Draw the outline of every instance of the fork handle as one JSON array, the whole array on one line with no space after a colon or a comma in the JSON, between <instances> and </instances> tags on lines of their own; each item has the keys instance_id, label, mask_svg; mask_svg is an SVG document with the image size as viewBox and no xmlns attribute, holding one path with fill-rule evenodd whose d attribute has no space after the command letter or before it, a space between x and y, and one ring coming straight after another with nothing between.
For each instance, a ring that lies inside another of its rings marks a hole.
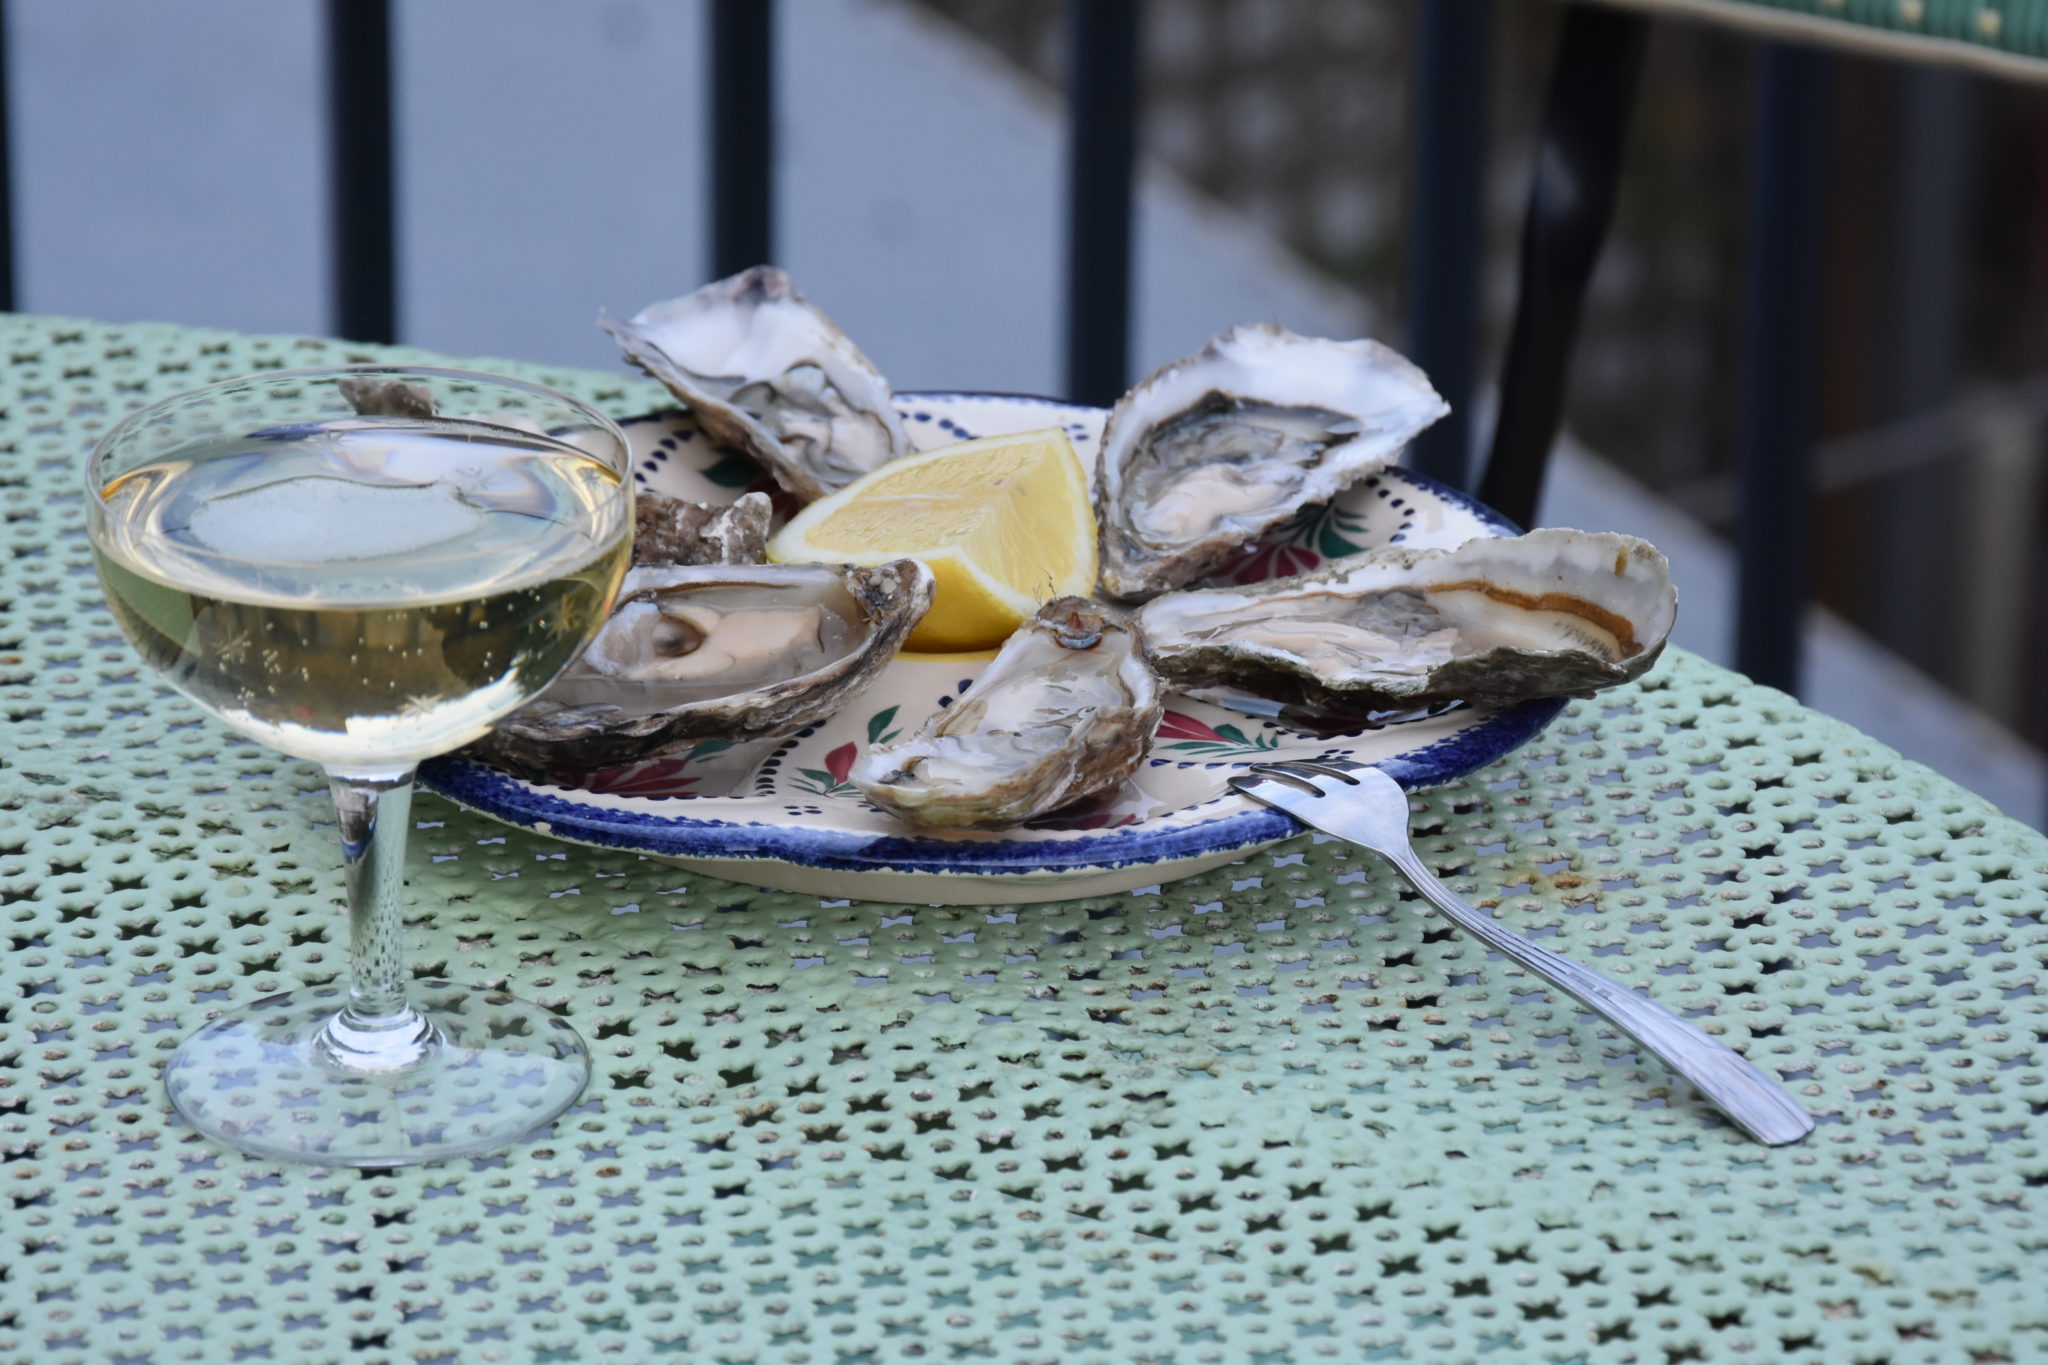
<instances>
[{"instance_id":1,"label":"fork handle","mask_svg":"<svg viewBox=\"0 0 2048 1365\"><path fill-rule=\"evenodd\" d=\"M1815 1126L1813 1119L1784 1088L1726 1045L1647 998L1631 992L1606 977L1524 938L1471 906L1446 888L1411 850L1383 853L1454 925L1527 970L1557 986L1627 1033L1700 1091L1736 1125L1762 1144L1779 1145L1799 1140Z\"/></svg>"}]
</instances>

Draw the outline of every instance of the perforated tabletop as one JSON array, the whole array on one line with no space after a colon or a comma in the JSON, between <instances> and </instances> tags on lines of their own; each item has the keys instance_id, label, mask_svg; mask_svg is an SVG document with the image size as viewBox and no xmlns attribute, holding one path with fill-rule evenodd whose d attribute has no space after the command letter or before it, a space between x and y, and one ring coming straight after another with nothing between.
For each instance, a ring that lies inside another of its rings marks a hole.
<instances>
[{"instance_id":1,"label":"perforated tabletop","mask_svg":"<svg viewBox=\"0 0 2048 1365\"><path fill-rule=\"evenodd\" d=\"M411 855L410 958L420 971L495 985L560 1009L593 1044L597 1078L563 1122L501 1156L386 1172L266 1166L182 1130L155 1081L160 1061L213 1010L346 971L339 858L323 776L223 731L153 681L101 606L82 527L79 469L96 434L134 404L250 369L422 353L191 330L15 318L0 321L0 734L0 1361L70 1362L879 1361L1214 1362L2026 1362L2048 1358L2047 841L1837 722L1680 653L1639 684L1578 705L1522 753L1413 802L1418 846L1454 887L1514 925L1697 1018L1792 1084L1822 1124L1802 1145L1770 1151L1747 1142L1626 1040L1450 930L1360 851L1307 836L1218 873L1132 895L996 910L846 903L757 891L501 827L422 794ZM490 362L631 413L660 404L644 382Z\"/></svg>"}]
</instances>

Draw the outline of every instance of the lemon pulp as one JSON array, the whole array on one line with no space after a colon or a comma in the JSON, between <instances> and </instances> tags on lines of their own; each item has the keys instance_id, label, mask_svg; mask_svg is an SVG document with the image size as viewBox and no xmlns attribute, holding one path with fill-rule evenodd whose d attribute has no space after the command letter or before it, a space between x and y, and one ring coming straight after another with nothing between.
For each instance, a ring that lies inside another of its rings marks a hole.
<instances>
[{"instance_id":1,"label":"lemon pulp","mask_svg":"<svg viewBox=\"0 0 2048 1365\"><path fill-rule=\"evenodd\" d=\"M933 607L906 643L914 651L981 650L999 643L1044 602L1059 596L1092 594L1097 580L1096 529L1086 473L1068 438L1057 428L968 441L892 461L803 510L768 543L767 556L773 562L883 563L905 557L921 559L934 573L937 589Z\"/></svg>"}]
</instances>

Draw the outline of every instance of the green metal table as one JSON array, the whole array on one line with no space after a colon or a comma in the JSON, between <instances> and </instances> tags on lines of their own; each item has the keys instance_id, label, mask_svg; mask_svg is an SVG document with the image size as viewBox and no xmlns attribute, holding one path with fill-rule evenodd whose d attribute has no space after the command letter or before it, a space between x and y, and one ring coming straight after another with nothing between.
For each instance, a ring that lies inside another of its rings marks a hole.
<instances>
[{"instance_id":1,"label":"green metal table","mask_svg":"<svg viewBox=\"0 0 2048 1365\"><path fill-rule=\"evenodd\" d=\"M280 1167L238 1157L180 1128L155 1080L166 1053L215 1009L344 972L339 860L323 776L218 729L139 666L100 602L82 526L79 469L96 434L135 404L237 372L422 353L182 328L0 320L0 813L0 1359L42 1365L258 1361L1117 1362L2021 1362L2048 1359L2048 926L2048 841L1837 722L1681 653L1640 684L1579 704L1521 753L1413 803L1418 847L1456 889L1526 931L1699 1019L1791 1084L1822 1122L1803 1144L1770 1151L1747 1142L1627 1040L1452 932L1357 849L1308 835L1214 874L1130 895L996 910L851 903L764 892L501 827L423 795L411 855L410 957L420 971L504 987L560 1009L593 1044L596 1079L568 1117L503 1155L393 1171ZM645 382L490 361L629 413L661 403Z\"/></svg>"}]
</instances>

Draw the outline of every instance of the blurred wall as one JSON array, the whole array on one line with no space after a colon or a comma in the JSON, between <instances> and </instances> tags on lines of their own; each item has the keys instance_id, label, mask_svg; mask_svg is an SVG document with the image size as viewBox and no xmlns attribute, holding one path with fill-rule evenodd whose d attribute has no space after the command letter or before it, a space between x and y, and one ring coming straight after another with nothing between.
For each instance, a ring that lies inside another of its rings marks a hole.
<instances>
[{"instance_id":1,"label":"blurred wall","mask_svg":"<svg viewBox=\"0 0 2048 1365\"><path fill-rule=\"evenodd\" d=\"M600 306L627 311L702 283L706 245L703 11L699 4L611 0L568 6L537 0L397 0L401 339L454 352L614 368L617 350L592 324ZM326 154L319 7L254 0L192 0L170 7L17 0L10 7L24 308L110 319L160 319L268 331L328 331ZM1063 211L1061 129L1049 94L957 29L894 0L806 0L781 7L778 257L901 387L1058 388ZM1155 176L1142 194L1135 358L1145 368L1189 351L1222 326L1263 318L1325 335L1356 332L1365 322L1355 295L1317 278L1243 222Z\"/></svg>"},{"instance_id":2,"label":"blurred wall","mask_svg":"<svg viewBox=\"0 0 2048 1365\"><path fill-rule=\"evenodd\" d=\"M325 325L325 175L317 5L223 0L167 6L16 0L8 6L10 115L16 216L18 300L25 309L116 319L156 318L269 331L319 332Z\"/></svg>"}]
</instances>

